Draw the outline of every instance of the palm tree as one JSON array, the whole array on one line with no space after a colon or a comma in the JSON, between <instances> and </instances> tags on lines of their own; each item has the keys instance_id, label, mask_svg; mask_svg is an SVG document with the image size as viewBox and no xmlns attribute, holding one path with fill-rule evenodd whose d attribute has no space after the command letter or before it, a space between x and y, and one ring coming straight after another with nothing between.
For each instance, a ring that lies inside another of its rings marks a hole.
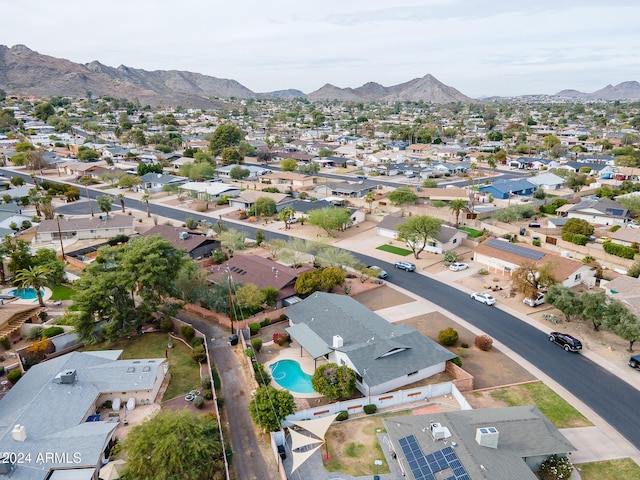
<instances>
[{"instance_id":1,"label":"palm tree","mask_svg":"<svg viewBox=\"0 0 640 480\"><path fill-rule=\"evenodd\" d=\"M365 202L369 204L369 210L372 211L372 204L375 199L375 194L373 191L369 191L365 196L364 198Z\"/></svg>"},{"instance_id":2,"label":"palm tree","mask_svg":"<svg viewBox=\"0 0 640 480\"><path fill-rule=\"evenodd\" d=\"M290 221L295 215L295 209L292 207L286 207L281 210L279 215L281 220L285 220L285 230L291 229L290 225Z\"/></svg>"},{"instance_id":3,"label":"palm tree","mask_svg":"<svg viewBox=\"0 0 640 480\"><path fill-rule=\"evenodd\" d=\"M464 200L460 199L454 199L450 204L450 210L454 212L456 216L456 227L459 223L459 220L460 212L466 209L467 208L467 204Z\"/></svg>"},{"instance_id":4,"label":"palm tree","mask_svg":"<svg viewBox=\"0 0 640 480\"><path fill-rule=\"evenodd\" d=\"M124 194L120 193L118 193L115 197L115 199L119 200L121 206L122 212L123 213L125 213L125 201L124 203L125 198Z\"/></svg>"},{"instance_id":5,"label":"palm tree","mask_svg":"<svg viewBox=\"0 0 640 480\"><path fill-rule=\"evenodd\" d=\"M148 193L146 193L142 195L141 200L145 202L146 203L146 207L147 217L149 218L151 217L150 210L149 202L151 198L151 195Z\"/></svg>"},{"instance_id":6,"label":"palm tree","mask_svg":"<svg viewBox=\"0 0 640 480\"><path fill-rule=\"evenodd\" d=\"M51 281L53 272L50 268L42 265L37 266L33 266L17 271L13 278L14 283L21 288L27 288L31 287L35 290L38 300L40 306L44 307L45 306L40 289Z\"/></svg>"},{"instance_id":7,"label":"palm tree","mask_svg":"<svg viewBox=\"0 0 640 480\"><path fill-rule=\"evenodd\" d=\"M101 195L96 198L97 204L100 211L104 213L108 216L108 215L112 208L112 197L108 195Z\"/></svg>"},{"instance_id":8,"label":"palm tree","mask_svg":"<svg viewBox=\"0 0 640 480\"><path fill-rule=\"evenodd\" d=\"M6 275L4 267L4 262L10 251L6 248L4 244L0 244L0 284L4 285L6 282Z\"/></svg>"},{"instance_id":9,"label":"palm tree","mask_svg":"<svg viewBox=\"0 0 640 480\"><path fill-rule=\"evenodd\" d=\"M42 201L42 197L37 187L36 188L32 188L29 190L29 194L28 196L29 202L33 204L36 210L36 214L39 218L41 216L40 203ZM36 184L37 186L37 181Z\"/></svg>"}]
</instances>

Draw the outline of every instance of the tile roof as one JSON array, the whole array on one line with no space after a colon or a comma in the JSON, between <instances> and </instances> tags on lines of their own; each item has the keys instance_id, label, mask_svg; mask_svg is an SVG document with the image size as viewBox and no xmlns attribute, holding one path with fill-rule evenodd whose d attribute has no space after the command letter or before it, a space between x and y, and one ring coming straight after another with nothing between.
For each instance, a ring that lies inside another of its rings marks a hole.
<instances>
[{"instance_id":1,"label":"tile roof","mask_svg":"<svg viewBox=\"0 0 640 480\"><path fill-rule=\"evenodd\" d=\"M165 240L169 241L174 248L188 252L191 252L203 244L218 243L218 241L205 235L201 232L192 230L165 225L156 225L141 235L143 237L147 237L155 235L159 235ZM185 233L188 235L183 235Z\"/></svg>"}]
</instances>

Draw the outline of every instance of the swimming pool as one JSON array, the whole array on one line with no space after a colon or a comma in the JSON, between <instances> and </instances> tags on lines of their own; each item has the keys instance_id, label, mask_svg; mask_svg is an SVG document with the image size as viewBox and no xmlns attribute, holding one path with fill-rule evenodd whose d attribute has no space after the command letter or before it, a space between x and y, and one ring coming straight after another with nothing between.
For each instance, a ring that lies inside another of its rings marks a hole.
<instances>
[{"instance_id":1,"label":"swimming pool","mask_svg":"<svg viewBox=\"0 0 640 480\"><path fill-rule=\"evenodd\" d=\"M33 300L37 299L37 295L35 289L31 287L27 288L20 288L11 290L8 294L19 297L25 300ZM44 295L44 290L40 289L41 295Z\"/></svg>"},{"instance_id":2,"label":"swimming pool","mask_svg":"<svg viewBox=\"0 0 640 480\"><path fill-rule=\"evenodd\" d=\"M274 381L284 388L296 393L315 393L311 383L311 376L303 372L299 363L293 360L281 360L270 365L270 367Z\"/></svg>"}]
</instances>

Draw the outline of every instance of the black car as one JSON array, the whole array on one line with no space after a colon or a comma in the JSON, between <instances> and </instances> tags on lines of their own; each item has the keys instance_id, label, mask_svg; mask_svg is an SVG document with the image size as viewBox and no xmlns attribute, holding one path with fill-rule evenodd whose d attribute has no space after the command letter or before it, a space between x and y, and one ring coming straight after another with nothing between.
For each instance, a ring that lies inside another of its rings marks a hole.
<instances>
[{"instance_id":1,"label":"black car","mask_svg":"<svg viewBox=\"0 0 640 480\"><path fill-rule=\"evenodd\" d=\"M277 448L279 455L282 460L286 459L286 450L284 445L278 445Z\"/></svg>"},{"instance_id":2,"label":"black car","mask_svg":"<svg viewBox=\"0 0 640 480\"><path fill-rule=\"evenodd\" d=\"M640 355L635 355L631 357L630 358L628 362L628 365L633 368L640 369Z\"/></svg>"},{"instance_id":3,"label":"black car","mask_svg":"<svg viewBox=\"0 0 640 480\"><path fill-rule=\"evenodd\" d=\"M580 341L572 336L571 335L559 332L551 332L549 335L549 341L554 342L559 345L563 347L565 351L569 351L576 352L582 349L582 345Z\"/></svg>"}]
</instances>

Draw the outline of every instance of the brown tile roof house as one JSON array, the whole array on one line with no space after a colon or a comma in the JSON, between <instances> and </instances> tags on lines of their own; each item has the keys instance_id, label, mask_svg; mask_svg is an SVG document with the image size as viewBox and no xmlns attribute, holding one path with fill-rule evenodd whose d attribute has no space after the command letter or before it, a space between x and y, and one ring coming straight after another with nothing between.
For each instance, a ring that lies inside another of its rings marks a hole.
<instances>
[{"instance_id":1,"label":"brown tile roof house","mask_svg":"<svg viewBox=\"0 0 640 480\"><path fill-rule=\"evenodd\" d=\"M91 217L86 217L78 218L64 217L59 220L59 230L57 220L43 220L38 227L36 235L36 242L41 243L59 241L61 235L63 239L67 238L88 239L111 238L121 234L124 235L132 235L135 231L134 223L136 217L125 215L111 215L107 216L102 214Z\"/></svg>"},{"instance_id":2,"label":"brown tile roof house","mask_svg":"<svg viewBox=\"0 0 640 480\"><path fill-rule=\"evenodd\" d=\"M491 273L496 273L506 276L510 276L512 271L524 263L533 261L538 267L550 263L553 267L554 276L557 281L570 288L581 283L591 285L595 283L596 268L590 265L586 265L579 261L549 253L540 248L524 246L492 237L474 249L474 260L485 265Z\"/></svg>"},{"instance_id":3,"label":"brown tile roof house","mask_svg":"<svg viewBox=\"0 0 640 480\"><path fill-rule=\"evenodd\" d=\"M464 188L453 187L451 188L423 188L419 191L414 192L419 198L427 200L438 200L449 201L457 199L461 199L467 201L469 200L469 191Z\"/></svg>"},{"instance_id":4,"label":"brown tile roof house","mask_svg":"<svg viewBox=\"0 0 640 480\"><path fill-rule=\"evenodd\" d=\"M201 232L192 230L165 225L156 225L140 236L147 237L155 235L159 235L165 240L169 241L174 248L185 251L191 258L198 259L210 256L212 251L220 248L220 242L207 236Z\"/></svg>"},{"instance_id":5,"label":"brown tile roof house","mask_svg":"<svg viewBox=\"0 0 640 480\"><path fill-rule=\"evenodd\" d=\"M227 282L229 272L234 283L253 283L260 289L270 286L277 288L280 292L276 299L276 308L281 308L284 300L295 295L294 286L299 275L305 272L313 270L310 266L296 269L292 268L263 257L251 255L236 255L222 264L209 267L210 275L206 278L213 283Z\"/></svg>"}]
</instances>

